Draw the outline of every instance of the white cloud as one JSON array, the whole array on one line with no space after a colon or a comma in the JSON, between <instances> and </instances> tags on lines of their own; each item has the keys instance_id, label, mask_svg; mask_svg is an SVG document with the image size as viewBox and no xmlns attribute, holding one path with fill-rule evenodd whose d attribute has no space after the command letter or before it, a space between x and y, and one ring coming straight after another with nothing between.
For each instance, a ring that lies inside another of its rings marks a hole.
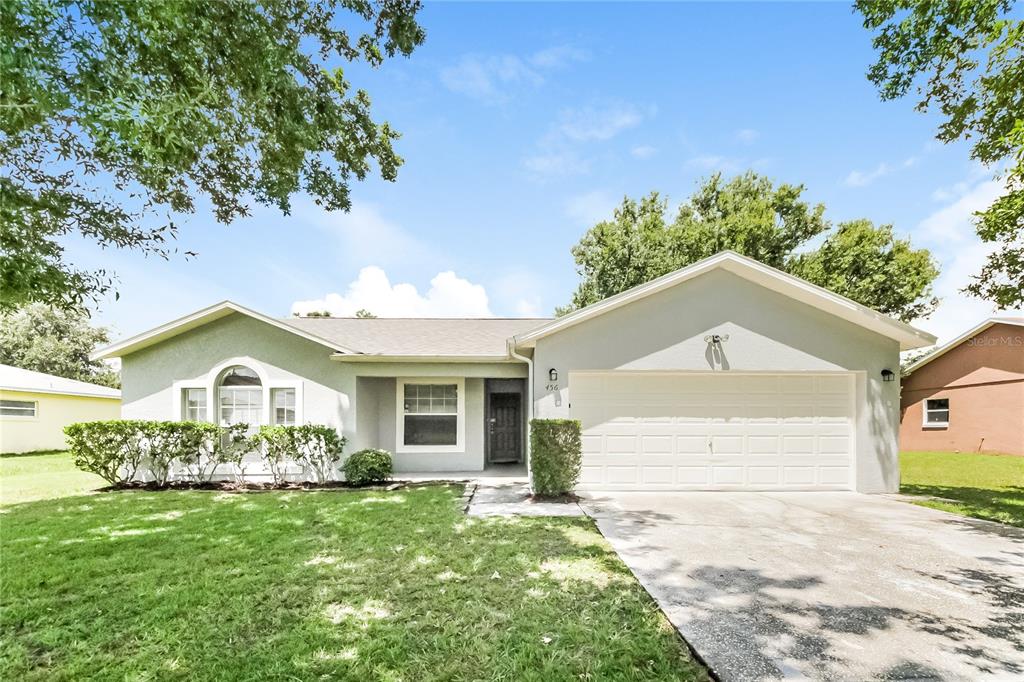
<instances>
[{"instance_id":1,"label":"white cloud","mask_svg":"<svg viewBox=\"0 0 1024 682\"><path fill-rule=\"evenodd\" d=\"M440 79L443 85L454 92L468 96L488 104L495 104L507 101L517 87L537 87L544 83L544 71L563 68L572 63L586 60L589 56L586 51L569 45L561 45L543 49L524 57L512 54L497 54L491 55L471 54L463 55L455 64L441 68Z\"/></svg>"},{"instance_id":2,"label":"white cloud","mask_svg":"<svg viewBox=\"0 0 1024 682\"><path fill-rule=\"evenodd\" d=\"M878 165L874 170L865 172L857 170L851 171L844 180L845 184L850 187L862 187L870 184L882 177L892 172L892 167L883 162Z\"/></svg>"},{"instance_id":3,"label":"white cloud","mask_svg":"<svg viewBox=\"0 0 1024 682\"><path fill-rule=\"evenodd\" d=\"M526 157L523 161L523 166L531 173L537 176L565 176L583 174L589 172L589 162L581 158L572 150L541 153Z\"/></svg>"},{"instance_id":4,"label":"white cloud","mask_svg":"<svg viewBox=\"0 0 1024 682\"><path fill-rule=\"evenodd\" d=\"M708 154L692 157L685 162L687 166L713 172L734 173L751 164L747 164L743 159L734 158L717 155Z\"/></svg>"},{"instance_id":5,"label":"white cloud","mask_svg":"<svg viewBox=\"0 0 1024 682\"><path fill-rule=\"evenodd\" d=\"M335 316L354 316L358 310L365 309L380 317L492 317L487 294L483 286L459 277L452 271L439 272L431 281L429 290L422 295L413 284L405 283L392 284L383 269L375 266L369 266L361 269L356 280L349 284L345 294L331 293L320 299L293 302L291 313L303 314L314 311L328 311Z\"/></svg>"},{"instance_id":6,"label":"white cloud","mask_svg":"<svg viewBox=\"0 0 1024 682\"><path fill-rule=\"evenodd\" d=\"M743 144L751 144L760 137L760 133L756 130L748 128L737 130L734 136L735 140Z\"/></svg>"},{"instance_id":7,"label":"white cloud","mask_svg":"<svg viewBox=\"0 0 1024 682\"><path fill-rule=\"evenodd\" d=\"M991 303L968 296L961 291L980 270L994 246L982 242L975 232L973 221L973 213L989 206L1002 190L1002 185L991 179L968 186L953 202L937 210L920 222L912 234L916 244L929 248L940 263L940 274L934 284L934 293L942 299L936 311L926 319L918 320L914 324L937 335L940 343L950 340L993 314L1021 314L1013 311L995 311Z\"/></svg>"},{"instance_id":8,"label":"white cloud","mask_svg":"<svg viewBox=\"0 0 1024 682\"><path fill-rule=\"evenodd\" d=\"M585 61L589 59L589 52L571 45L559 45L540 50L532 54L529 58L529 62L536 67L542 69L555 69L565 67L572 63Z\"/></svg>"},{"instance_id":9,"label":"white cloud","mask_svg":"<svg viewBox=\"0 0 1024 682\"><path fill-rule=\"evenodd\" d=\"M645 116L635 105L618 103L603 107L588 107L565 110L561 113L558 131L568 139L581 142L597 140L602 141L607 140L630 128L637 126Z\"/></svg>"},{"instance_id":10,"label":"white cloud","mask_svg":"<svg viewBox=\"0 0 1024 682\"><path fill-rule=\"evenodd\" d=\"M618 203L615 198L602 191L598 190L571 197L565 204L565 214L578 224L589 227L603 220L610 219Z\"/></svg>"},{"instance_id":11,"label":"white cloud","mask_svg":"<svg viewBox=\"0 0 1024 682\"><path fill-rule=\"evenodd\" d=\"M652 157L657 153L657 149L655 147L648 145L639 145L634 147L629 151L633 157L639 159L647 159Z\"/></svg>"},{"instance_id":12,"label":"white cloud","mask_svg":"<svg viewBox=\"0 0 1024 682\"><path fill-rule=\"evenodd\" d=\"M372 204L354 203L349 212L327 212L311 203L296 206L294 213L297 218L306 221L334 237L338 241L339 252L348 264L360 264L371 263L381 266L419 262L442 257L435 248L423 242L395 223L386 218L378 207Z\"/></svg>"},{"instance_id":13,"label":"white cloud","mask_svg":"<svg viewBox=\"0 0 1024 682\"><path fill-rule=\"evenodd\" d=\"M934 241L941 245L951 241L960 242L973 239L977 239L973 225L973 214L988 207L1002 193L1002 184L993 180L987 180L966 190L950 204L934 212L922 221L917 229L923 238Z\"/></svg>"},{"instance_id":14,"label":"white cloud","mask_svg":"<svg viewBox=\"0 0 1024 682\"><path fill-rule=\"evenodd\" d=\"M493 55L489 56L465 55L455 65L443 68L440 74L441 81L448 89L487 103L497 103L507 100L509 86L521 84L536 86L543 82L542 76L518 57L513 55Z\"/></svg>"},{"instance_id":15,"label":"white cloud","mask_svg":"<svg viewBox=\"0 0 1024 682\"><path fill-rule=\"evenodd\" d=\"M488 281L488 289L492 293L496 308L503 314L510 314L521 317L536 317L544 315L544 295L551 290L538 274L526 268L519 268L502 272Z\"/></svg>"}]
</instances>

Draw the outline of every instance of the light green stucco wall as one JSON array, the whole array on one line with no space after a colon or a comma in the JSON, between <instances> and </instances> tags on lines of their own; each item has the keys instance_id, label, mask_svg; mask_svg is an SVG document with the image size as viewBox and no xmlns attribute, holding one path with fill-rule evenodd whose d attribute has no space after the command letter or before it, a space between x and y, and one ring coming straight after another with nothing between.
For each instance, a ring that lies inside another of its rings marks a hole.
<instances>
[{"instance_id":1,"label":"light green stucco wall","mask_svg":"<svg viewBox=\"0 0 1024 682\"><path fill-rule=\"evenodd\" d=\"M517 363L349 363L330 360L331 349L241 314L233 314L122 358L122 415L126 418L173 420L180 396L174 382L209 382L212 369L235 359L266 375L270 382L301 382L302 422L334 425L348 440L347 453L367 447L379 447L394 452L396 436L396 377L465 377L465 445L463 453L395 453L395 471L481 470L484 465L484 438L483 394L484 378L527 376L526 365ZM214 396L209 394L207 403L214 405Z\"/></svg>"}]
</instances>

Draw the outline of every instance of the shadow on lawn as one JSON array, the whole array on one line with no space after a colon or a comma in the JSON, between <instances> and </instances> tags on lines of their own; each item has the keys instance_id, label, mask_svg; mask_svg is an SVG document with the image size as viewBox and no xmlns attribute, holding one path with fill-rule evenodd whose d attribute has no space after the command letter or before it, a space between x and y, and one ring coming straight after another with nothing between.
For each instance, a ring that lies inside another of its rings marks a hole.
<instances>
[{"instance_id":1,"label":"shadow on lawn","mask_svg":"<svg viewBox=\"0 0 1024 682\"><path fill-rule=\"evenodd\" d=\"M1024 486L1009 486L999 489L992 489L968 487L929 485L903 485L899 491L903 494L927 498L921 501L953 504L959 506L966 515L978 518L997 521L1024 528Z\"/></svg>"}]
</instances>

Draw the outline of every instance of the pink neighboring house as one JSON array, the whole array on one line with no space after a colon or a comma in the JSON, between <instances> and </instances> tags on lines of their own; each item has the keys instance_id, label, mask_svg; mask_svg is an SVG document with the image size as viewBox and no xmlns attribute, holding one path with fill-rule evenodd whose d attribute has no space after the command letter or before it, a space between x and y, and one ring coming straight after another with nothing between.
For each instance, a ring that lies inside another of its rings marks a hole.
<instances>
[{"instance_id":1,"label":"pink neighboring house","mask_svg":"<svg viewBox=\"0 0 1024 682\"><path fill-rule=\"evenodd\" d=\"M902 376L900 449L906 451L994 452L1024 455L1024 318L991 318L906 368Z\"/></svg>"}]
</instances>

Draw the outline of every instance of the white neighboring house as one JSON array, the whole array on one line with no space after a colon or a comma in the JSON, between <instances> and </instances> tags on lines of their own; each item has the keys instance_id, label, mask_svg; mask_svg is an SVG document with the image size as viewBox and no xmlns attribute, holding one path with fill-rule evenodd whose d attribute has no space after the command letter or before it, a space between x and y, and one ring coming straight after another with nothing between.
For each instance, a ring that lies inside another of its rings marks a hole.
<instances>
[{"instance_id":1,"label":"white neighboring house","mask_svg":"<svg viewBox=\"0 0 1024 682\"><path fill-rule=\"evenodd\" d=\"M437 319L273 318L227 300L98 351L95 358L121 358L125 417L137 419L193 419L249 425L319 423L333 426L348 439L347 453L371 446L394 452L396 472L479 471L497 464L529 465L528 426L531 417L580 419L583 430L582 488L632 490L850 490L888 493L898 490L899 352L934 344L935 337L798 278L732 252L724 252L557 319Z\"/></svg>"},{"instance_id":2,"label":"white neighboring house","mask_svg":"<svg viewBox=\"0 0 1024 682\"><path fill-rule=\"evenodd\" d=\"M77 422L116 419L120 416L121 392L117 389L0 364L0 453L17 453L64 449L66 445L63 430L65 426Z\"/></svg>"}]
</instances>

